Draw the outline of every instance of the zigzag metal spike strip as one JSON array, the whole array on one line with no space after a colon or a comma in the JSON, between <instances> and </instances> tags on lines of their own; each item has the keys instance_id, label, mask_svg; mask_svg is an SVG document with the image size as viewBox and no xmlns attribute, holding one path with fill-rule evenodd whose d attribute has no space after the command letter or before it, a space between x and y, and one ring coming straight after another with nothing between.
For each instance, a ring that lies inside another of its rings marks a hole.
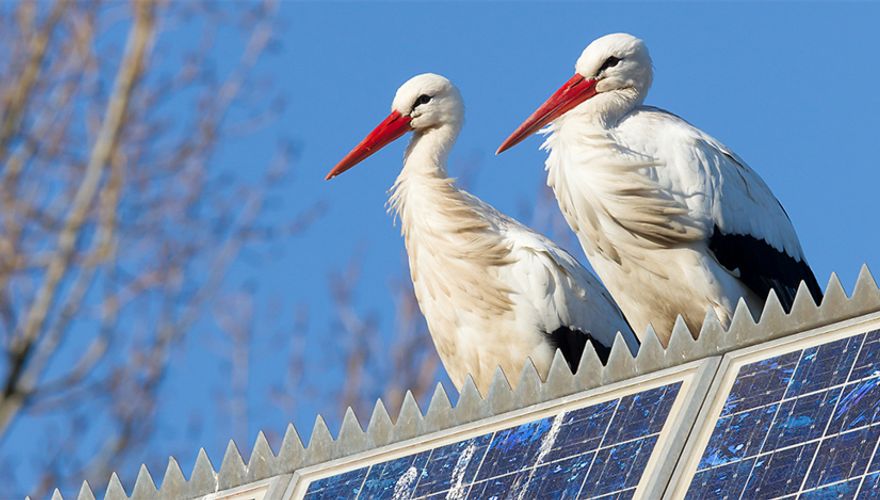
<instances>
[{"instance_id":1,"label":"zigzag metal spike strip","mask_svg":"<svg viewBox=\"0 0 880 500\"><path fill-rule=\"evenodd\" d=\"M88 482L87 481L83 481L76 500L96 500L94 495Z\"/></svg>"},{"instance_id":2,"label":"zigzag metal spike strip","mask_svg":"<svg viewBox=\"0 0 880 500\"><path fill-rule=\"evenodd\" d=\"M601 384L603 369L604 369L592 343L588 342L586 344L579 363L577 371L574 376L574 386L577 391L584 391L598 386Z\"/></svg>"},{"instance_id":3,"label":"zigzag metal spike strip","mask_svg":"<svg viewBox=\"0 0 880 500\"><path fill-rule=\"evenodd\" d=\"M520 374L519 380L513 394L515 403L517 408L524 408L530 406L539 402L539 397L540 387L542 383L537 370L531 359L527 359Z\"/></svg>"},{"instance_id":4,"label":"zigzag metal spike strip","mask_svg":"<svg viewBox=\"0 0 880 500\"><path fill-rule=\"evenodd\" d=\"M760 317L760 322L762 331L779 331L784 328L788 318L780 301L775 291L771 289L769 293Z\"/></svg>"},{"instance_id":5,"label":"zigzag metal spike strip","mask_svg":"<svg viewBox=\"0 0 880 500\"><path fill-rule=\"evenodd\" d=\"M413 438L418 435L422 425L423 417L417 402L411 392L407 391L404 397L393 431L393 438L394 442L398 442Z\"/></svg>"},{"instance_id":6,"label":"zigzag metal spike strip","mask_svg":"<svg viewBox=\"0 0 880 500\"><path fill-rule=\"evenodd\" d=\"M826 316L833 315L835 311L839 311L846 308L848 298L844 289L836 273L832 273L828 283L824 291L824 295L820 307L820 313Z\"/></svg>"},{"instance_id":7,"label":"zigzag metal spike strip","mask_svg":"<svg viewBox=\"0 0 880 500\"><path fill-rule=\"evenodd\" d=\"M250 482L272 477L273 465L275 461L275 456L262 430L257 436L247 466L247 481Z\"/></svg>"},{"instance_id":8,"label":"zigzag metal spike strip","mask_svg":"<svg viewBox=\"0 0 880 500\"><path fill-rule=\"evenodd\" d=\"M602 383L603 385L619 381L631 377L635 375L635 361L631 354L622 337L618 335L614 340L605 368L602 372Z\"/></svg>"},{"instance_id":9,"label":"zigzag metal spike strip","mask_svg":"<svg viewBox=\"0 0 880 500\"><path fill-rule=\"evenodd\" d=\"M654 334L653 330L649 330L640 340L641 344L636 357L636 362L637 368L640 373L646 373L664 366L665 358L665 351L662 346L658 337Z\"/></svg>"},{"instance_id":10,"label":"zigzag metal spike strip","mask_svg":"<svg viewBox=\"0 0 880 500\"><path fill-rule=\"evenodd\" d=\"M139 471L132 493L131 500L152 500L158 497L158 491L152 478L146 466L142 464Z\"/></svg>"},{"instance_id":11,"label":"zigzag metal spike strip","mask_svg":"<svg viewBox=\"0 0 880 500\"><path fill-rule=\"evenodd\" d=\"M459 398L454 410L455 420L456 424L468 423L483 417L486 409L482 402L482 398L472 378L468 376L459 393Z\"/></svg>"},{"instance_id":12,"label":"zigzag metal spike strip","mask_svg":"<svg viewBox=\"0 0 880 500\"><path fill-rule=\"evenodd\" d=\"M698 351L697 343L682 317L678 315L675 320L667 349L668 366L676 365L695 358Z\"/></svg>"},{"instance_id":13,"label":"zigzag metal spike strip","mask_svg":"<svg viewBox=\"0 0 880 500\"><path fill-rule=\"evenodd\" d=\"M112 473L104 496L104 500L128 500L126 493L116 473Z\"/></svg>"},{"instance_id":14,"label":"zigzag metal spike strip","mask_svg":"<svg viewBox=\"0 0 880 500\"><path fill-rule=\"evenodd\" d=\"M800 326L806 324L815 325L819 325L818 307L805 284L802 281L799 286L790 312L789 317L797 320L795 321L788 321L786 330L779 335L783 335L795 330Z\"/></svg>"},{"instance_id":15,"label":"zigzag metal spike strip","mask_svg":"<svg viewBox=\"0 0 880 500\"><path fill-rule=\"evenodd\" d=\"M200 448L190 479L186 484L187 488L186 494L191 497L200 496L217 491L217 483L216 474L210 461L204 449Z\"/></svg>"},{"instance_id":16,"label":"zigzag metal spike strip","mask_svg":"<svg viewBox=\"0 0 880 500\"><path fill-rule=\"evenodd\" d=\"M852 313L862 314L872 310L875 304L880 303L880 292L872 274L866 265L863 265L860 270L859 276L856 282L849 305Z\"/></svg>"},{"instance_id":17,"label":"zigzag metal spike strip","mask_svg":"<svg viewBox=\"0 0 880 500\"><path fill-rule=\"evenodd\" d=\"M272 474L282 474L291 472L299 468L304 461L306 452L301 439L295 428L292 424L288 424L282 442L275 465L272 469Z\"/></svg>"},{"instance_id":18,"label":"zigzag metal spike strip","mask_svg":"<svg viewBox=\"0 0 880 500\"><path fill-rule=\"evenodd\" d=\"M427 411L425 415L424 422L426 432L434 432L446 428L453 419L453 408L444 388L442 384L438 383L433 394Z\"/></svg>"},{"instance_id":19,"label":"zigzag metal spike strip","mask_svg":"<svg viewBox=\"0 0 880 500\"><path fill-rule=\"evenodd\" d=\"M867 266L862 266L851 297L847 296L836 274L831 275L821 304L817 306L805 285L800 283L791 311L786 314L775 293L771 290L757 323L743 300L738 303L729 327L725 330L713 311L708 311L696 341L680 317L675 323L668 347L664 349L650 326L642 338L639 353L633 359L622 339L615 338L607 366L602 366L591 343L584 351L577 373L572 375L561 353L557 351L544 382L530 359L524 366L517 379L516 389L511 389L508 376L498 368L485 398L480 394L471 378L467 377L454 409L442 385L438 384L424 418L411 392L404 398L396 424L392 422L382 401L378 399L365 433L350 408L346 413L336 442L332 437L322 417L318 416L306 450L294 427L289 424L276 459L263 433L259 433L247 467L231 440L218 475L204 451L200 449L190 480L186 481L176 461L171 458L158 494L148 470L141 466L131 499L158 497L164 499L201 496L274 475L288 473L300 468L416 436L441 430L631 377L756 344L796 332L814 328L880 310L880 289ZM115 473L110 478L105 495L106 500L127 500L125 491ZM77 500L95 500L91 488L83 482Z\"/></svg>"},{"instance_id":20,"label":"zigzag metal spike strip","mask_svg":"<svg viewBox=\"0 0 880 500\"><path fill-rule=\"evenodd\" d=\"M346 411L337 437L335 450L332 457L337 458L366 450L368 446L368 440L353 410L350 406Z\"/></svg>"},{"instance_id":21,"label":"zigzag metal spike strip","mask_svg":"<svg viewBox=\"0 0 880 500\"><path fill-rule=\"evenodd\" d=\"M332 455L332 451L333 441L332 436L322 416L318 415L316 419L306 452L303 466L311 465L329 460Z\"/></svg>"},{"instance_id":22,"label":"zigzag metal spike strip","mask_svg":"<svg viewBox=\"0 0 880 500\"><path fill-rule=\"evenodd\" d=\"M560 349L556 349L554 356L544 384L540 385L540 399L544 401L554 399L571 394L575 392L574 383L574 378L569 366Z\"/></svg>"},{"instance_id":23,"label":"zigzag metal spike strip","mask_svg":"<svg viewBox=\"0 0 880 500\"><path fill-rule=\"evenodd\" d=\"M493 414L500 414L512 410L515 406L513 392L505 374L502 368L498 366L493 375L493 379L490 385L486 400Z\"/></svg>"},{"instance_id":24,"label":"zigzag metal spike strip","mask_svg":"<svg viewBox=\"0 0 880 500\"><path fill-rule=\"evenodd\" d=\"M757 325L751 311L744 300L740 298L737 303L728 331L728 335L732 337L735 345L747 345L758 337L756 336Z\"/></svg>"},{"instance_id":25,"label":"zigzag metal spike strip","mask_svg":"<svg viewBox=\"0 0 880 500\"><path fill-rule=\"evenodd\" d=\"M171 500L182 497L187 487L186 480L176 460L170 456L162 482L160 492L160 499L165 500Z\"/></svg>"},{"instance_id":26,"label":"zigzag metal spike strip","mask_svg":"<svg viewBox=\"0 0 880 500\"><path fill-rule=\"evenodd\" d=\"M370 447L374 448L392 443L393 429L393 424L385 406L381 400L377 400L367 429L367 437Z\"/></svg>"},{"instance_id":27,"label":"zigzag metal spike strip","mask_svg":"<svg viewBox=\"0 0 880 500\"><path fill-rule=\"evenodd\" d=\"M247 473L246 466L238 449L233 440L229 440L217 478L218 484L218 490L222 490L230 488L240 484L243 484L247 477Z\"/></svg>"}]
</instances>

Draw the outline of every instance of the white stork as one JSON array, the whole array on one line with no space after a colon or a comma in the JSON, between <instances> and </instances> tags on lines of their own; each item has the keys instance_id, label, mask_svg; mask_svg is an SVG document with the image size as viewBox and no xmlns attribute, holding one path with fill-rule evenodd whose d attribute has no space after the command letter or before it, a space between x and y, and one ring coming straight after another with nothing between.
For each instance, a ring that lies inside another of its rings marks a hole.
<instances>
[{"instance_id":1,"label":"white stork","mask_svg":"<svg viewBox=\"0 0 880 500\"><path fill-rule=\"evenodd\" d=\"M443 76L422 73L406 82L395 94L390 115L328 173L327 180L336 177L410 130L414 135L406 151L403 168L390 191L389 207L400 219L415 293L439 354L453 383L460 389L469 373L480 391L485 394L499 365L509 377L516 377L529 356L541 374L546 374L558 348L574 372L587 342L591 342L604 363L618 331L634 355L639 343L605 288L569 254L539 234L455 186L455 181L447 176L446 160L462 126L464 109L458 89Z\"/></svg>"},{"instance_id":2,"label":"white stork","mask_svg":"<svg viewBox=\"0 0 880 500\"><path fill-rule=\"evenodd\" d=\"M597 39L585 49L575 65L576 74L559 89L500 146L498 154L547 125L548 179L566 219L577 235L593 267L614 296L632 327L641 332L651 323L665 345L678 313L695 333L710 307L724 324L728 324L741 296L753 311L760 311L771 288L789 310L800 282L804 281L817 302L823 294L806 260L789 217L763 180L737 155L715 139L669 112L642 104L652 82L652 63L645 42L628 34L612 34Z\"/></svg>"}]
</instances>

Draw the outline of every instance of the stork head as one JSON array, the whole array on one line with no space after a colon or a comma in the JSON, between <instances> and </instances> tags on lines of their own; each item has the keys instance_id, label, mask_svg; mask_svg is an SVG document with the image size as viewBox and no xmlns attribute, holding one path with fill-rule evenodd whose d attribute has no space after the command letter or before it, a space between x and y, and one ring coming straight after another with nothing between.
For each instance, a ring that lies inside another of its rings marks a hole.
<instances>
[{"instance_id":1,"label":"stork head","mask_svg":"<svg viewBox=\"0 0 880 500\"><path fill-rule=\"evenodd\" d=\"M356 165L386 145L397 139L409 131L413 131L417 134L435 128L446 126L460 127L463 120L464 109L462 99L458 90L449 80L442 76L430 73L425 73L411 78L398 89L391 106L391 113L327 174L326 179L331 179Z\"/></svg>"},{"instance_id":2,"label":"stork head","mask_svg":"<svg viewBox=\"0 0 880 500\"><path fill-rule=\"evenodd\" d=\"M585 48L575 65L576 74L552 95L503 142L496 155L520 142L546 125L575 109L600 115L613 111L625 111L643 100L652 82L653 74L651 58L643 41L629 34L615 33L596 39Z\"/></svg>"}]
</instances>

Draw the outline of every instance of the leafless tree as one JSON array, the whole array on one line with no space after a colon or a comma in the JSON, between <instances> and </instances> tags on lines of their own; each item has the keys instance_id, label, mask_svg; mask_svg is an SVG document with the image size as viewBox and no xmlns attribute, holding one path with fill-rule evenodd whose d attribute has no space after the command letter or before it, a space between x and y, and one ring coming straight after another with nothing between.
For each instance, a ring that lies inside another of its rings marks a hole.
<instances>
[{"instance_id":1,"label":"leafless tree","mask_svg":"<svg viewBox=\"0 0 880 500\"><path fill-rule=\"evenodd\" d=\"M0 348L0 440L5 440L22 419L51 418L45 434L32 440L44 473L34 484L0 487L0 496L8 496L14 486L39 496L64 481L91 478L97 485L153 435L158 393L176 348L213 303L237 302L215 321L235 338L233 352L247 350L250 291L222 287L228 270L245 249L300 230L318 213L313 210L268 225L266 201L291 162L285 147L263 165L249 165L263 175L251 183L231 178L215 165L219 149L253 132L277 114L279 106L254 75L253 66L273 42L274 3L215 5L134 0L130 3L77 2L66 0L44 3L28 1L0 6ZM211 48L223 30L236 30L244 41L238 54L219 57ZM166 32L182 28L193 30L193 47L164 43ZM235 384L247 384L247 367L238 359ZM81 436L96 434L84 451Z\"/></svg>"}]
</instances>

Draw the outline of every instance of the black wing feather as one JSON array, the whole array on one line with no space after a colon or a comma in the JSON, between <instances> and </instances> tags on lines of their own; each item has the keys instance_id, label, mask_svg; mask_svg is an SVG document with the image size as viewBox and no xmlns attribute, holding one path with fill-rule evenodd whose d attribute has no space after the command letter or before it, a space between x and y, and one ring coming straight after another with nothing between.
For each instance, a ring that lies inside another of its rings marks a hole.
<instances>
[{"instance_id":1,"label":"black wing feather","mask_svg":"<svg viewBox=\"0 0 880 500\"><path fill-rule=\"evenodd\" d=\"M589 334L578 329L563 326L550 333L547 334L548 340L555 349L559 349L562 353L573 374L576 372L584 350L588 341L592 344L602 364L606 365L611 349L595 339Z\"/></svg>"},{"instance_id":2,"label":"black wing feather","mask_svg":"<svg viewBox=\"0 0 880 500\"><path fill-rule=\"evenodd\" d=\"M709 248L719 263L732 272L738 272L740 280L759 297L765 300L772 288L775 292L786 312L790 311L800 282L803 280L817 304L821 303L823 294L812 270L805 261L795 259L786 253L776 249L763 240L749 235L735 234L724 234L716 225L709 241Z\"/></svg>"}]
</instances>

